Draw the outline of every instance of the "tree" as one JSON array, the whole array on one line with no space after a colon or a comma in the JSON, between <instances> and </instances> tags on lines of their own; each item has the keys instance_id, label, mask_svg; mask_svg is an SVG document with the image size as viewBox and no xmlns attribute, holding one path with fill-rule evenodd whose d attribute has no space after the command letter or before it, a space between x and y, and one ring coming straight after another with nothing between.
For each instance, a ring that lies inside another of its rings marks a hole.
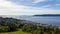
<instances>
[{"instance_id":1,"label":"tree","mask_svg":"<svg viewBox=\"0 0 60 34\"><path fill-rule=\"evenodd\" d=\"M37 29L37 26L32 24L27 24L23 26L22 30L28 32L32 32Z\"/></svg>"},{"instance_id":2,"label":"tree","mask_svg":"<svg viewBox=\"0 0 60 34\"><path fill-rule=\"evenodd\" d=\"M45 33L39 30L35 30L32 34L43 34Z\"/></svg>"}]
</instances>

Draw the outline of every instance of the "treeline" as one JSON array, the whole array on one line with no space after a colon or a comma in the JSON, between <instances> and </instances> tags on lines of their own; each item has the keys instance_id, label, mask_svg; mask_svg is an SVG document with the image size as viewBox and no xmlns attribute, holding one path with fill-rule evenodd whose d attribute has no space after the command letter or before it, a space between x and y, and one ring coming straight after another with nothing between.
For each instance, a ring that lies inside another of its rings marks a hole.
<instances>
[{"instance_id":1,"label":"treeline","mask_svg":"<svg viewBox=\"0 0 60 34\"><path fill-rule=\"evenodd\" d=\"M25 25L25 20L20 20L12 18L6 18L0 17L0 32L7 32L16 31L17 29L22 27L23 25L24 23Z\"/></svg>"},{"instance_id":2,"label":"treeline","mask_svg":"<svg viewBox=\"0 0 60 34\"><path fill-rule=\"evenodd\" d=\"M17 31L19 28L22 29L23 32L29 32L33 34L60 34L60 28L55 26L50 25L46 25L38 23L39 24L29 21L16 19L14 18L6 18L0 17L0 33L3 32L10 32Z\"/></svg>"}]
</instances>

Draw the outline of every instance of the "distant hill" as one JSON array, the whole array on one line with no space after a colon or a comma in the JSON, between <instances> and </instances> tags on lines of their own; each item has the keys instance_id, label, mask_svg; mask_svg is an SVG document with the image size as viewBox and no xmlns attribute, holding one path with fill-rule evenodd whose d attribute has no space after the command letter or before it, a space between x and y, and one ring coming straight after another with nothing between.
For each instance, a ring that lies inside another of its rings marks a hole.
<instances>
[{"instance_id":1,"label":"distant hill","mask_svg":"<svg viewBox=\"0 0 60 34\"><path fill-rule=\"evenodd\" d=\"M38 15L40 14L36 15L33 16L60 16L60 14L46 14Z\"/></svg>"}]
</instances>

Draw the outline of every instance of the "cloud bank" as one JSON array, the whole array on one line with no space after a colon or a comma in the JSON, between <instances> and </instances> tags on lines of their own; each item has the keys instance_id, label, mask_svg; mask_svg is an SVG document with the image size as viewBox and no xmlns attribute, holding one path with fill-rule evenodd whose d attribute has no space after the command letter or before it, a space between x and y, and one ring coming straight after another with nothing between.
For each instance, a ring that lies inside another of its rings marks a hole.
<instances>
[{"instance_id":1,"label":"cloud bank","mask_svg":"<svg viewBox=\"0 0 60 34\"><path fill-rule=\"evenodd\" d=\"M32 3L37 3L47 1L45 0L34 0L35 1Z\"/></svg>"},{"instance_id":2,"label":"cloud bank","mask_svg":"<svg viewBox=\"0 0 60 34\"><path fill-rule=\"evenodd\" d=\"M46 7L52 6L50 5L46 5L43 7L41 7L37 8L39 7L35 7L29 6L19 5L13 2L5 0L0 0L0 15L28 15L41 14L60 14L60 10L57 10L49 9ZM41 2L46 0L44 0L40 1L42 0L34 0L37 1L33 3L36 3ZM60 4L56 4L56 5L60 5Z\"/></svg>"}]
</instances>

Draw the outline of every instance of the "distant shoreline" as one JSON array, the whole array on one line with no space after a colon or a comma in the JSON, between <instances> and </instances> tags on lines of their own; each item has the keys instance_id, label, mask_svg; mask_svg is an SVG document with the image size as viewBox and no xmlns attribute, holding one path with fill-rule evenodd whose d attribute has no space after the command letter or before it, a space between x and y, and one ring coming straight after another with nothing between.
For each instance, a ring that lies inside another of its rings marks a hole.
<instances>
[{"instance_id":1,"label":"distant shoreline","mask_svg":"<svg viewBox=\"0 0 60 34\"><path fill-rule=\"evenodd\" d=\"M33 15L36 16L60 16L60 14L44 14L42 15Z\"/></svg>"}]
</instances>

